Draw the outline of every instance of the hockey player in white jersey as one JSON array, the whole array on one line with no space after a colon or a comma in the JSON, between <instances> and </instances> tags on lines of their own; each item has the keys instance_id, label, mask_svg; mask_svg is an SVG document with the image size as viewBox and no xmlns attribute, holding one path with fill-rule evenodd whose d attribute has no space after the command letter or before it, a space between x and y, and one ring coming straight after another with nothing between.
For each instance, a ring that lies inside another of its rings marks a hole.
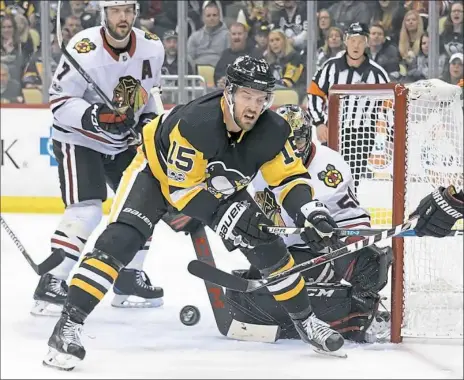
<instances>
[{"instance_id":1,"label":"hockey player in white jersey","mask_svg":"<svg viewBox=\"0 0 464 380\"><path fill-rule=\"evenodd\" d=\"M86 29L75 35L68 44L67 50L82 68L96 83L118 110L119 114L111 110L63 55L54 76L50 89L50 107L53 114L53 150L57 160L60 186L65 209L63 216L51 239L52 250L63 250L67 258L59 265L41 278L34 294L35 304L32 313L38 315L56 314L58 308L49 304L63 306L68 288L66 282L68 275L79 258L87 240L102 218L102 203L107 197L107 184L116 192L123 172L135 156L136 150L129 128L140 131L143 125L155 117L157 112L155 101L150 90L160 85L161 68L164 60L164 48L157 36L133 27L139 12L138 1L100 1L101 26ZM150 242L148 240L129 265L121 271L114 285L115 295L111 305L119 307L155 307L162 304L163 289L152 286L142 267ZM86 272L99 271L99 268L88 266ZM128 296L137 296L137 301L131 301ZM95 285L95 292L99 291Z\"/></svg>"},{"instance_id":2,"label":"hockey player in white jersey","mask_svg":"<svg viewBox=\"0 0 464 380\"><path fill-rule=\"evenodd\" d=\"M378 293L387 283L387 275L392 259L391 250L372 246L303 273L316 315L341 333L347 339L363 342L386 338L389 332L389 312L379 311L380 297ZM312 144L311 122L306 112L296 105L285 105L275 111L286 119L294 131L294 145L310 174L314 197L322 203L322 207L326 207L339 228L363 228L370 227L370 215L359 203L354 193L354 183L349 166L338 153L325 146ZM226 294L233 300L232 305L242 305L234 308L235 319L243 322L259 324L278 324L281 328L280 338L299 338L297 333L272 297L264 289L253 293L248 294L227 290ZM277 200L279 196L278 191L269 187L258 173L248 190L268 217L277 225L286 226L294 226L293 218L286 213ZM319 255L328 245L310 244L304 233L301 235L288 235L284 240L296 263L306 261ZM248 270L236 270L235 274L249 278L260 278L259 272L252 267ZM331 248L337 248L346 243L333 236L330 241Z\"/></svg>"}]
</instances>

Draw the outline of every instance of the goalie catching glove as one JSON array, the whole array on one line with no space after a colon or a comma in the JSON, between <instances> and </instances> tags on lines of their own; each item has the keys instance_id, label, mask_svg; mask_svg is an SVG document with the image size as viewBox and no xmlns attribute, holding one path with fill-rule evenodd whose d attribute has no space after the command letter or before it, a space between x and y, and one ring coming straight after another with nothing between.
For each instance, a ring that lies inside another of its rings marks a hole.
<instances>
[{"instance_id":1,"label":"goalie catching glove","mask_svg":"<svg viewBox=\"0 0 464 380\"><path fill-rule=\"evenodd\" d=\"M82 125L83 129L98 133L103 131L112 134L125 134L135 123L133 110L129 107L125 114L118 114L103 103L96 103L87 108L82 117Z\"/></svg>"},{"instance_id":2,"label":"goalie catching glove","mask_svg":"<svg viewBox=\"0 0 464 380\"><path fill-rule=\"evenodd\" d=\"M417 209L413 212L411 216L420 216L415 229L416 235L422 237L422 236L443 237L447 236L450 232L456 221L463 218L464 208L464 195L462 190L457 194L455 187L451 185L446 188L440 187L422 199Z\"/></svg>"},{"instance_id":3,"label":"goalie catching glove","mask_svg":"<svg viewBox=\"0 0 464 380\"><path fill-rule=\"evenodd\" d=\"M337 225L330 215L328 210L323 203L317 200L314 200L302 206L300 212L297 216L295 223L297 226L305 228L304 232L300 235L302 239L312 251L319 252L325 248L333 246L338 247L340 242L334 233L334 229Z\"/></svg>"},{"instance_id":4,"label":"goalie catching glove","mask_svg":"<svg viewBox=\"0 0 464 380\"><path fill-rule=\"evenodd\" d=\"M261 212L257 208L251 207L249 202L241 201L243 202L227 202L219 207L213 225L213 229L222 239L231 241L236 248L246 248L250 249L261 244L267 244L277 239L276 235L262 231L259 227L260 224L272 225L271 221Z\"/></svg>"}]
</instances>

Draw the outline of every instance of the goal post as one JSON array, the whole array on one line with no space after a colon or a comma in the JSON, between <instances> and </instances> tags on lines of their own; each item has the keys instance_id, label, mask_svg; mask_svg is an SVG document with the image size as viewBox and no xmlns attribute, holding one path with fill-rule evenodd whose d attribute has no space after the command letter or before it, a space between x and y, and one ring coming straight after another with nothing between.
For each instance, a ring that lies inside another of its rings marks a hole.
<instances>
[{"instance_id":1,"label":"goal post","mask_svg":"<svg viewBox=\"0 0 464 380\"><path fill-rule=\"evenodd\" d=\"M403 223L418 204L421 198L439 186L455 185L463 188L463 146L462 89L436 79L421 81L407 85L391 83L378 85L372 84L335 85L330 88L328 99L328 146L341 153L350 165L361 204L371 211L373 227L387 227ZM463 254L462 237L440 239L428 238L392 238L393 258L391 291L391 342L400 343L403 336L462 338ZM442 324L444 318L450 319L449 323Z\"/></svg>"}]
</instances>

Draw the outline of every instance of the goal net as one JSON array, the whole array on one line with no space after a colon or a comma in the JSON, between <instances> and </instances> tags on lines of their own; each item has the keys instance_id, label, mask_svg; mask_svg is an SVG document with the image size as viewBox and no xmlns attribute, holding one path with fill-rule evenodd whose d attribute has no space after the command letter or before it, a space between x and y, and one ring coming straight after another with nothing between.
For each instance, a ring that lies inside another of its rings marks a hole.
<instances>
[{"instance_id":1,"label":"goal net","mask_svg":"<svg viewBox=\"0 0 464 380\"><path fill-rule=\"evenodd\" d=\"M407 85L396 84L374 85L334 85L329 92L329 146L341 153L350 165L355 181L357 196L362 205L370 210L373 227L380 228L399 224L406 220L424 196L440 186L455 185L458 190L463 188L463 112L462 89L438 80L426 80ZM392 341L400 342L402 336L463 338L463 240L461 236L440 239L434 238L392 238L395 261L392 272ZM462 224L454 228L462 228Z\"/></svg>"}]
</instances>

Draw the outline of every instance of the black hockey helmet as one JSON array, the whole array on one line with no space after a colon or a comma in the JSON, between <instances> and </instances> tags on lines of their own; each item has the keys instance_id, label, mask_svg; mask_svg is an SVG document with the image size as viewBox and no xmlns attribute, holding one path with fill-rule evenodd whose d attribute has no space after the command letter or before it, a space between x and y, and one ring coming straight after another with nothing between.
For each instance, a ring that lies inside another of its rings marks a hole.
<instances>
[{"instance_id":1,"label":"black hockey helmet","mask_svg":"<svg viewBox=\"0 0 464 380\"><path fill-rule=\"evenodd\" d=\"M233 85L250 88L266 92L272 92L274 89L276 81L267 62L263 59L258 59L247 55L238 57L231 65L228 65L226 72L226 86Z\"/></svg>"},{"instance_id":2,"label":"black hockey helmet","mask_svg":"<svg viewBox=\"0 0 464 380\"><path fill-rule=\"evenodd\" d=\"M369 30L366 24L357 22L356 23L352 23L349 27L345 32L345 38L349 38L351 36L359 35L367 37L369 36Z\"/></svg>"},{"instance_id":3,"label":"black hockey helmet","mask_svg":"<svg viewBox=\"0 0 464 380\"><path fill-rule=\"evenodd\" d=\"M295 138L295 142L299 145L298 150L303 161L305 163L311 152L312 130L311 121L307 112L297 105L291 104L287 104L280 107L276 111L276 113L283 117L288 123L292 129Z\"/></svg>"}]
</instances>

